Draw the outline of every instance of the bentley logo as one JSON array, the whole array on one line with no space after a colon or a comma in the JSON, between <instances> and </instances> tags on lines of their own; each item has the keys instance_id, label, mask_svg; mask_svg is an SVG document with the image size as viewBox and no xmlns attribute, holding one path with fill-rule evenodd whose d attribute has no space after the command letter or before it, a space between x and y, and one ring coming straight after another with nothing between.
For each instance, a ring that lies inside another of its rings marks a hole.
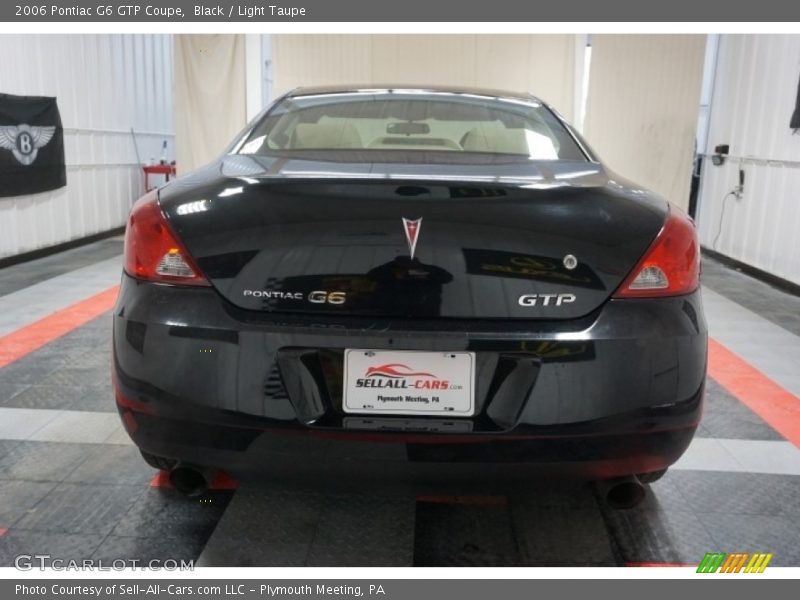
<instances>
[{"instance_id":1,"label":"bentley logo","mask_svg":"<svg viewBox=\"0 0 800 600\"><path fill-rule=\"evenodd\" d=\"M422 218L414 220L402 218L406 237L410 253L410 257L413 261L414 256L420 228L421 228Z\"/></svg>"},{"instance_id":2,"label":"bentley logo","mask_svg":"<svg viewBox=\"0 0 800 600\"><path fill-rule=\"evenodd\" d=\"M48 144L54 135L56 128L52 126L42 127L21 124L17 126L0 126L0 147L11 151L15 158L23 165L30 166L36 159L38 150Z\"/></svg>"}]
</instances>

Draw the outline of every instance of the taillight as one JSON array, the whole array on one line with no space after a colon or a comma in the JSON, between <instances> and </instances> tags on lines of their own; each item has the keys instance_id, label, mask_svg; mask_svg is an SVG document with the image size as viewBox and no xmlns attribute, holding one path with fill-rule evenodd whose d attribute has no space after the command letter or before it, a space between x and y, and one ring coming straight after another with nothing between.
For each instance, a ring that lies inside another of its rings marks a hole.
<instances>
[{"instance_id":1,"label":"taillight","mask_svg":"<svg viewBox=\"0 0 800 600\"><path fill-rule=\"evenodd\" d=\"M676 296L693 292L699 286L700 255L696 229L690 218L677 208L670 207L664 226L643 257L615 293L616 298L628 298Z\"/></svg>"},{"instance_id":2,"label":"taillight","mask_svg":"<svg viewBox=\"0 0 800 600\"><path fill-rule=\"evenodd\" d=\"M141 279L152 281L176 284L206 286L210 285L197 267L185 248L178 240L168 223L161 210L158 200L157 192L153 191L139 199L134 205L129 216L125 233L124 256L124 268L129 275Z\"/></svg>"}]
</instances>

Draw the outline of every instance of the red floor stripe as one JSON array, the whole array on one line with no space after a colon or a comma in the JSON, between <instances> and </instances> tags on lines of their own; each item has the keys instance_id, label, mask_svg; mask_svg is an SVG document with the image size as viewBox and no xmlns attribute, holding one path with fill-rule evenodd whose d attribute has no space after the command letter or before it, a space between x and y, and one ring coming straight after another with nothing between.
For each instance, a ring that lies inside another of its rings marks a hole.
<instances>
[{"instance_id":1,"label":"red floor stripe","mask_svg":"<svg viewBox=\"0 0 800 600\"><path fill-rule=\"evenodd\" d=\"M219 471L211 482L208 487L209 490L227 490L238 489L239 485L238 481L223 471ZM173 488L169 480L169 472L160 469L150 482L149 487L168 488Z\"/></svg>"},{"instance_id":2,"label":"red floor stripe","mask_svg":"<svg viewBox=\"0 0 800 600\"><path fill-rule=\"evenodd\" d=\"M715 340L709 338L709 361L708 370L710 376L765 421L782 436L800 448L800 398L780 386L758 370Z\"/></svg>"},{"instance_id":3,"label":"red floor stripe","mask_svg":"<svg viewBox=\"0 0 800 600\"><path fill-rule=\"evenodd\" d=\"M224 471L219 471L214 479L209 486L209 489L214 490L225 490L238 489L239 485L239 482Z\"/></svg>"},{"instance_id":4,"label":"red floor stripe","mask_svg":"<svg viewBox=\"0 0 800 600\"><path fill-rule=\"evenodd\" d=\"M56 312L40 320L12 332L0 338L0 368L20 359L50 342L66 334L112 308L118 293L119 286L115 286L77 303Z\"/></svg>"},{"instance_id":5,"label":"red floor stripe","mask_svg":"<svg viewBox=\"0 0 800 600\"><path fill-rule=\"evenodd\" d=\"M5 528L0 528L0 537L2 537L7 533L7 529Z\"/></svg>"},{"instance_id":6,"label":"red floor stripe","mask_svg":"<svg viewBox=\"0 0 800 600\"><path fill-rule=\"evenodd\" d=\"M677 563L655 562L627 562L623 564L626 567L646 567L667 568L688 567L697 568L698 564Z\"/></svg>"},{"instance_id":7,"label":"red floor stripe","mask_svg":"<svg viewBox=\"0 0 800 600\"><path fill-rule=\"evenodd\" d=\"M163 470L159 470L156 474L151 480L149 484L150 487L167 488L171 488L172 486L169 480L169 473Z\"/></svg>"}]
</instances>

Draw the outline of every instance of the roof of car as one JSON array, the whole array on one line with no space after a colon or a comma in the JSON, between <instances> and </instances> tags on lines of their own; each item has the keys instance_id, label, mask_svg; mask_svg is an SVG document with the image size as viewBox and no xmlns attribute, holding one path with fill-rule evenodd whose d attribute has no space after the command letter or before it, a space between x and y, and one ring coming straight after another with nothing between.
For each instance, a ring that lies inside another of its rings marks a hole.
<instances>
[{"instance_id":1,"label":"roof of car","mask_svg":"<svg viewBox=\"0 0 800 600\"><path fill-rule=\"evenodd\" d=\"M366 84L362 85L350 85L328 86L298 87L288 93L287 97L294 97L329 94L346 93L362 93L367 94L379 91L392 91L430 92L434 93L439 92L458 94L471 94L483 96L541 102L541 100L531 94L504 90L462 86L437 86L406 84Z\"/></svg>"}]
</instances>

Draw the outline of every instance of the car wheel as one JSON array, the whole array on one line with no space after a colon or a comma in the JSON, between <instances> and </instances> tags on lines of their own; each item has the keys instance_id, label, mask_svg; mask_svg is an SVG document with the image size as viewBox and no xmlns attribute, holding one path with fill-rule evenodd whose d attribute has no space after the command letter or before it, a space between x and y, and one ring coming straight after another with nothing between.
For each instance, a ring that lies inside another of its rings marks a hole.
<instances>
[{"instance_id":1,"label":"car wheel","mask_svg":"<svg viewBox=\"0 0 800 600\"><path fill-rule=\"evenodd\" d=\"M153 468L168 471L172 470L177 463L177 460L159 456L140 450L141 455L145 462Z\"/></svg>"},{"instance_id":2,"label":"car wheel","mask_svg":"<svg viewBox=\"0 0 800 600\"><path fill-rule=\"evenodd\" d=\"M662 469L662 470L646 473L641 474L637 475L639 481L643 484L648 484L653 483L657 481L663 477L666 473L668 469Z\"/></svg>"}]
</instances>

